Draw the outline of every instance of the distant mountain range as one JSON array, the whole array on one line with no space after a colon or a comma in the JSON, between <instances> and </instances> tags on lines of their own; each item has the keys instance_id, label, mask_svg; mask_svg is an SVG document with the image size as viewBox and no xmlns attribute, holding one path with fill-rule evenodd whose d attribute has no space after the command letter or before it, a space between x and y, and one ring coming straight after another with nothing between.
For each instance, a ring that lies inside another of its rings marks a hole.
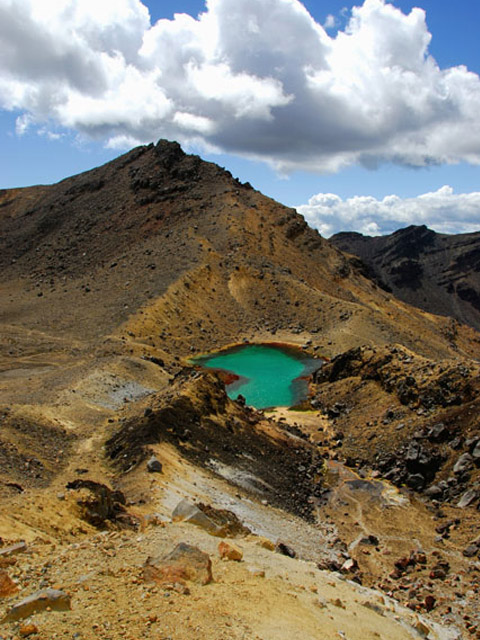
<instances>
[{"instance_id":1,"label":"distant mountain range","mask_svg":"<svg viewBox=\"0 0 480 640\"><path fill-rule=\"evenodd\" d=\"M385 289L401 300L429 312L451 317L480 331L480 232L457 235L438 234L423 225L407 227L387 236L371 237L352 232L339 233L330 238L330 242L341 250L357 256L365 263L372 277Z\"/></svg>"}]
</instances>

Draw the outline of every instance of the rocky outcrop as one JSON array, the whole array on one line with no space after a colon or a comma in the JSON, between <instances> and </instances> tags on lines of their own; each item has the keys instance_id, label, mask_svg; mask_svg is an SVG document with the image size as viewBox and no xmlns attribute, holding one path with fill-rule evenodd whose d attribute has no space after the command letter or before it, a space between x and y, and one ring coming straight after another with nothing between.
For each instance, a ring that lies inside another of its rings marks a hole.
<instances>
[{"instance_id":1,"label":"rocky outcrop","mask_svg":"<svg viewBox=\"0 0 480 640\"><path fill-rule=\"evenodd\" d=\"M322 461L311 444L293 436L274 422L266 419L262 413L229 399L219 378L213 373L184 369L176 378L168 390L151 398L150 411L126 420L106 443L107 455L117 469L132 470L149 455L149 446L163 442L171 443L188 459L227 478L239 487L275 505L308 519L312 517L311 496L315 494L322 468ZM225 524L218 521L219 529Z\"/></svg>"},{"instance_id":2,"label":"rocky outcrop","mask_svg":"<svg viewBox=\"0 0 480 640\"><path fill-rule=\"evenodd\" d=\"M480 366L472 361L445 361L435 362L418 356L397 345L382 348L365 347L351 350L336 357L314 375L312 404L329 418L334 428L332 440L326 440L324 444L337 450L336 456L355 466L366 466L378 470L383 477L400 486L405 485L414 490L423 492L432 499L457 503L462 507L478 503L480 482L478 451L480 440L477 417L480 409Z\"/></svg>"},{"instance_id":3,"label":"rocky outcrop","mask_svg":"<svg viewBox=\"0 0 480 640\"><path fill-rule=\"evenodd\" d=\"M81 518L95 527L100 528L104 528L110 523L114 523L127 522L125 505L126 501L125 497L121 491L116 491L103 484L89 480L77 479L67 484L67 488L71 491Z\"/></svg>"}]
</instances>

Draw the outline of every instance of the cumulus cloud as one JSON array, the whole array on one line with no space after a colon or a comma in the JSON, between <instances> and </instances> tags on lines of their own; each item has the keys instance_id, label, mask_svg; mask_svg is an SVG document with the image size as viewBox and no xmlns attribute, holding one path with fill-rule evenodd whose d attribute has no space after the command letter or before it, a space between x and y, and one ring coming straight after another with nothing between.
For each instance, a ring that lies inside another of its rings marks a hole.
<instances>
[{"instance_id":1,"label":"cumulus cloud","mask_svg":"<svg viewBox=\"0 0 480 640\"><path fill-rule=\"evenodd\" d=\"M151 24L148 10L139 0L0 0L0 108L21 111L18 132L37 126L68 129L117 147L127 143L143 143L162 137L263 160L285 173L300 169L323 172L334 171L356 162L370 167L386 161L417 166L464 161L480 164L480 77L463 66L441 69L428 52L430 37L424 11L415 7L407 16L386 0L366 0L348 14L345 28L331 36L312 18L300 0L206 0L206 10L196 19L183 13ZM324 26L330 29L336 22L331 15Z\"/></svg>"},{"instance_id":2,"label":"cumulus cloud","mask_svg":"<svg viewBox=\"0 0 480 640\"><path fill-rule=\"evenodd\" d=\"M336 27L337 23L335 16L331 14L330 13L327 17L323 26L326 30L332 29Z\"/></svg>"},{"instance_id":3,"label":"cumulus cloud","mask_svg":"<svg viewBox=\"0 0 480 640\"><path fill-rule=\"evenodd\" d=\"M381 235L391 233L399 228L411 225L425 225L441 234L466 233L480 231L480 192L456 194L450 186L446 185L436 191L423 194L413 198L401 198L396 195L390 195L380 200L370 196L357 196L344 200L337 195L328 193L320 193L310 198L308 203L296 208L302 214L310 225L326 237L342 231L354 231L367 235Z\"/></svg>"}]
</instances>

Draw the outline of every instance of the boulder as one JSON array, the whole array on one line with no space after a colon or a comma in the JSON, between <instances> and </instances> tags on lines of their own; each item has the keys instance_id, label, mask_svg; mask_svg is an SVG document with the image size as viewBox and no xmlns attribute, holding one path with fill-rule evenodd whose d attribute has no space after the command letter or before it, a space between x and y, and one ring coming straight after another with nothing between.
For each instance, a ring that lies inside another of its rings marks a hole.
<instances>
[{"instance_id":1,"label":"boulder","mask_svg":"<svg viewBox=\"0 0 480 640\"><path fill-rule=\"evenodd\" d=\"M417 491L422 490L425 485L425 479L423 475L419 473L411 474L407 475L406 483L409 487Z\"/></svg>"},{"instance_id":2,"label":"boulder","mask_svg":"<svg viewBox=\"0 0 480 640\"><path fill-rule=\"evenodd\" d=\"M458 503L457 504L458 507L463 508L467 507L479 497L479 495L477 491L473 489L469 489L463 493Z\"/></svg>"},{"instance_id":3,"label":"boulder","mask_svg":"<svg viewBox=\"0 0 480 640\"><path fill-rule=\"evenodd\" d=\"M35 613L43 612L47 609L55 611L66 611L71 609L71 600L69 595L60 590L47 588L38 591L16 604L11 608L0 622L2 623L18 621L28 617Z\"/></svg>"},{"instance_id":4,"label":"boulder","mask_svg":"<svg viewBox=\"0 0 480 640\"><path fill-rule=\"evenodd\" d=\"M177 505L172 513L172 519L174 522L183 521L193 524L201 528L210 534L216 536L223 536L223 529L215 524L207 515L196 506L184 499L179 503Z\"/></svg>"},{"instance_id":5,"label":"boulder","mask_svg":"<svg viewBox=\"0 0 480 640\"><path fill-rule=\"evenodd\" d=\"M197 547L184 543L179 543L172 552L160 559L148 558L145 564L143 576L145 581L149 582L153 581L162 584L177 584L184 585L186 580L203 585L206 585L213 581L211 558Z\"/></svg>"}]
</instances>

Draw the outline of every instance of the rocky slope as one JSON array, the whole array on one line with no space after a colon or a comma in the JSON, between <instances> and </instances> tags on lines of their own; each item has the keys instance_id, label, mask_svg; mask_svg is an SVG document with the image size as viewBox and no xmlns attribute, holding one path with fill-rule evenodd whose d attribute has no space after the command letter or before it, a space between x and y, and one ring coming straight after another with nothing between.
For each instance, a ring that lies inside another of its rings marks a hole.
<instances>
[{"instance_id":1,"label":"rocky slope","mask_svg":"<svg viewBox=\"0 0 480 640\"><path fill-rule=\"evenodd\" d=\"M0 637L26 637L29 624L32 637L162 637L263 638L320 637L459 638L461 633L477 633L479 549L473 532L478 524L477 405L479 333L451 319L430 314L402 303L366 276L361 263L328 244L294 212L233 179L227 171L183 153L178 144L161 142L134 150L106 165L51 186L0 192L0 264L2 279L0 362L0 612L6 614ZM190 367L188 356L246 340L286 342L331 361L311 383L311 397L302 412L260 412L228 399L220 378ZM191 580L193 568L160 564L179 541L199 546L213 560L213 583L204 586ZM65 591L60 595L45 594L38 607L51 608L16 621L21 599L48 587ZM218 544L221 537L236 536L244 554L244 564L219 560ZM465 473L454 470L461 456L469 456ZM268 612L273 603L282 603L275 617Z\"/></svg>"},{"instance_id":2,"label":"rocky slope","mask_svg":"<svg viewBox=\"0 0 480 640\"><path fill-rule=\"evenodd\" d=\"M438 234L424 226L412 226L399 230L389 236L371 237L355 233L340 233L330 238L331 243L342 250L359 257L367 266L374 278L387 290L392 292L395 297L429 312L452 317L479 330L480 326L480 233L454 235Z\"/></svg>"}]
</instances>

